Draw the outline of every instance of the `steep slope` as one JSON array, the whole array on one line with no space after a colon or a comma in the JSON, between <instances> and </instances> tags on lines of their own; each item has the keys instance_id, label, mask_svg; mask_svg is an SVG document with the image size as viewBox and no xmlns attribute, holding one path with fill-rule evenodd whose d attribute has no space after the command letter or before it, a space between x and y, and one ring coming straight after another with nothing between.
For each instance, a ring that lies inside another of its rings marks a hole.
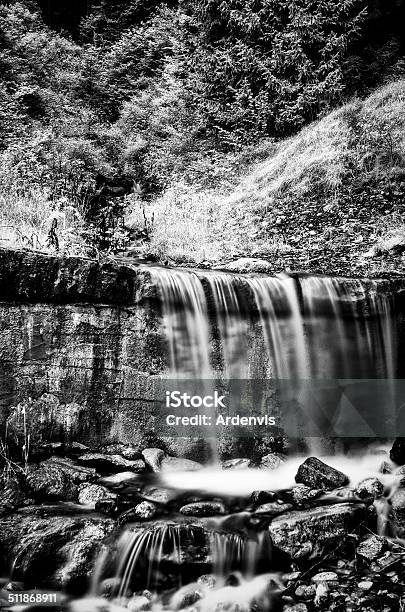
<instances>
[{"instance_id":1,"label":"steep slope","mask_svg":"<svg viewBox=\"0 0 405 612\"><path fill-rule=\"evenodd\" d=\"M364 100L355 100L305 128L297 135L276 145L269 143L256 153L264 160L251 166L231 193L225 196L217 193L191 194L170 206L167 198L156 203L155 216L157 223L164 217L172 251L176 249L175 217L186 222L180 223L181 233L177 241L177 251L181 251L180 242L187 245L189 256L197 261L204 257L227 262L241 256L258 256L269 260L276 269L290 268L317 271L378 273L381 269L400 270L403 265L402 255L405 245L405 78L385 85Z\"/></svg>"}]
</instances>

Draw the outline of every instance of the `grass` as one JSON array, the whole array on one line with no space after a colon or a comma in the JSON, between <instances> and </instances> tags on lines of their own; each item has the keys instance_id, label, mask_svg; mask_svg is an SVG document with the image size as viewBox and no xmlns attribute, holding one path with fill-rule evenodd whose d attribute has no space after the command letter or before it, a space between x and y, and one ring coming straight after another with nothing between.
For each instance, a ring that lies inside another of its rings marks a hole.
<instances>
[{"instance_id":1,"label":"grass","mask_svg":"<svg viewBox=\"0 0 405 612\"><path fill-rule=\"evenodd\" d=\"M242 256L261 256L277 260L277 265L285 267L287 259L294 262L294 253L300 253L295 267L315 267L311 254L323 251L334 254L337 264L351 266L355 258L371 268L379 265L378 257L381 250L376 249L372 256L364 257L378 243L383 244L390 236L405 212L405 82L401 79L384 86L364 100L354 100L305 128L299 134L276 145L272 142L262 144L257 156L265 160L250 164L234 188L230 189L228 180L225 189L195 190L192 185L176 184L149 206L149 214L154 216L151 241L145 248L165 260L200 262L207 259L214 263Z\"/></svg>"}]
</instances>

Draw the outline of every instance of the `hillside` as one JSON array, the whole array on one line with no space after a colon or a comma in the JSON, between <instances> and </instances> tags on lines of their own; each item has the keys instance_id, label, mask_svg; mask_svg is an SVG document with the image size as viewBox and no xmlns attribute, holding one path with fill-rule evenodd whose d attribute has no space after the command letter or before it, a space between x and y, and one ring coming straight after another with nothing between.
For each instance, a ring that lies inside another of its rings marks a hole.
<instances>
[{"instance_id":1,"label":"hillside","mask_svg":"<svg viewBox=\"0 0 405 612\"><path fill-rule=\"evenodd\" d=\"M381 87L363 101L355 100L303 129L299 134L277 144L263 144L255 154L265 159L252 165L241 178L237 187L226 194L209 190L195 194L183 191L180 196L158 200L154 205L155 231L150 248L162 256L177 258L183 247L191 260L212 259L218 264L240 257L253 256L269 260L277 270L288 268L317 271L378 273L381 269L403 271L403 254L405 247L405 80L401 79ZM164 248L164 234L170 247Z\"/></svg>"}]
</instances>

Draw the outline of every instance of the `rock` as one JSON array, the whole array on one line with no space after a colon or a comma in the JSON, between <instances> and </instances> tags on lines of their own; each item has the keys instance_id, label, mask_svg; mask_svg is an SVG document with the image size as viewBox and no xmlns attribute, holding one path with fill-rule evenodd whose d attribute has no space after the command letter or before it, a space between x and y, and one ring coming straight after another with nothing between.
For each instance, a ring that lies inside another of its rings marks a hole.
<instances>
[{"instance_id":1,"label":"rock","mask_svg":"<svg viewBox=\"0 0 405 612\"><path fill-rule=\"evenodd\" d=\"M270 274L274 272L274 268L272 266L268 261L261 259L250 257L243 257L220 267L223 269L235 272L242 273L259 273Z\"/></svg>"},{"instance_id":2,"label":"rock","mask_svg":"<svg viewBox=\"0 0 405 612\"><path fill-rule=\"evenodd\" d=\"M0 489L0 508L3 508L4 512L12 511L23 505L27 498L26 494L24 492L20 483L17 479L11 479L7 481L2 489Z\"/></svg>"},{"instance_id":3,"label":"rock","mask_svg":"<svg viewBox=\"0 0 405 612\"><path fill-rule=\"evenodd\" d=\"M197 502L188 504L180 508L180 513L188 516L205 517L209 517L218 515L222 515L226 513L226 509L223 503L219 502L207 501L202 502Z\"/></svg>"},{"instance_id":4,"label":"rock","mask_svg":"<svg viewBox=\"0 0 405 612\"><path fill-rule=\"evenodd\" d=\"M295 591L295 595L300 599L311 600L315 597L316 589L315 585L299 585Z\"/></svg>"},{"instance_id":5,"label":"rock","mask_svg":"<svg viewBox=\"0 0 405 612\"><path fill-rule=\"evenodd\" d=\"M392 510L392 515L393 525L396 532L397 537L403 538L405 535L405 488L398 488L394 493L391 498Z\"/></svg>"},{"instance_id":6,"label":"rock","mask_svg":"<svg viewBox=\"0 0 405 612\"><path fill-rule=\"evenodd\" d=\"M107 516L114 517L117 515L118 509L118 505L116 499L103 499L95 502L95 508L96 512L98 512Z\"/></svg>"},{"instance_id":7,"label":"rock","mask_svg":"<svg viewBox=\"0 0 405 612\"><path fill-rule=\"evenodd\" d=\"M270 502L258 507L254 512L255 515L260 514L265 514L271 516L276 516L288 512L293 509L292 505L288 503Z\"/></svg>"},{"instance_id":8,"label":"rock","mask_svg":"<svg viewBox=\"0 0 405 612\"><path fill-rule=\"evenodd\" d=\"M262 469L275 469L279 467L285 460L284 456L278 453L271 453L269 454L264 456L261 460L259 467Z\"/></svg>"},{"instance_id":9,"label":"rock","mask_svg":"<svg viewBox=\"0 0 405 612\"><path fill-rule=\"evenodd\" d=\"M393 462L400 466L405 465L405 438L397 438L394 443L390 451L390 457Z\"/></svg>"},{"instance_id":10,"label":"rock","mask_svg":"<svg viewBox=\"0 0 405 612\"><path fill-rule=\"evenodd\" d=\"M108 488L97 484L86 483L82 483L78 488L78 500L80 504L87 505L94 505L98 502L108 500L115 502L117 496L111 492Z\"/></svg>"},{"instance_id":11,"label":"rock","mask_svg":"<svg viewBox=\"0 0 405 612\"><path fill-rule=\"evenodd\" d=\"M55 465L48 465L42 464L36 469L29 472L26 478L26 484L35 499L42 501L52 500L63 501L73 501L77 499L78 492L77 487L61 468Z\"/></svg>"},{"instance_id":12,"label":"rock","mask_svg":"<svg viewBox=\"0 0 405 612\"><path fill-rule=\"evenodd\" d=\"M140 459L130 460L118 455L110 455L98 453L87 453L79 457L78 461L83 465L94 468L99 471L105 473L110 473L114 472L118 473L124 470L130 470L135 473L140 473L145 471L145 462Z\"/></svg>"},{"instance_id":13,"label":"rock","mask_svg":"<svg viewBox=\"0 0 405 612\"><path fill-rule=\"evenodd\" d=\"M308 611L308 607L303 603L302 602L292 605L287 605L283 607L283 612L306 612Z\"/></svg>"},{"instance_id":14,"label":"rock","mask_svg":"<svg viewBox=\"0 0 405 612\"><path fill-rule=\"evenodd\" d=\"M304 484L313 489L318 489L331 490L340 487L345 486L349 481L348 477L341 472L327 465L315 457L309 457L299 468L295 478L296 482Z\"/></svg>"},{"instance_id":15,"label":"rock","mask_svg":"<svg viewBox=\"0 0 405 612\"><path fill-rule=\"evenodd\" d=\"M155 504L151 502L145 501L139 504L135 507L134 512L135 516L142 520L150 520L156 516L157 512L157 508Z\"/></svg>"},{"instance_id":16,"label":"rock","mask_svg":"<svg viewBox=\"0 0 405 612\"><path fill-rule=\"evenodd\" d=\"M357 586L362 590L366 591L370 590L373 586L373 582L369 581L360 581Z\"/></svg>"},{"instance_id":17,"label":"rock","mask_svg":"<svg viewBox=\"0 0 405 612\"><path fill-rule=\"evenodd\" d=\"M356 490L356 494L361 498L372 497L375 499L382 496L384 492L384 487L380 480L376 478L367 478L359 483Z\"/></svg>"},{"instance_id":18,"label":"rock","mask_svg":"<svg viewBox=\"0 0 405 612\"><path fill-rule=\"evenodd\" d=\"M161 471L194 471L202 469L203 467L200 463L187 459L174 457L164 456L161 462Z\"/></svg>"},{"instance_id":19,"label":"rock","mask_svg":"<svg viewBox=\"0 0 405 612\"><path fill-rule=\"evenodd\" d=\"M125 485L136 482L138 479L137 475L133 472L121 472L116 474L99 479L99 483L109 488L119 488Z\"/></svg>"},{"instance_id":20,"label":"rock","mask_svg":"<svg viewBox=\"0 0 405 612\"><path fill-rule=\"evenodd\" d=\"M24 582L34 584L39 588L65 589L84 592L87 588L88 579L92 575L94 559L104 538L111 533L115 524L111 519L81 515L57 514L58 507L40 507L16 513L0 520L0 544L4 560L13 566L11 579L24 578Z\"/></svg>"},{"instance_id":21,"label":"rock","mask_svg":"<svg viewBox=\"0 0 405 612\"><path fill-rule=\"evenodd\" d=\"M203 575L198 578L196 583L202 585L206 588L210 590L214 589L216 585L217 581L216 577L210 574L206 574L208 575Z\"/></svg>"},{"instance_id":22,"label":"rock","mask_svg":"<svg viewBox=\"0 0 405 612\"><path fill-rule=\"evenodd\" d=\"M312 577L312 581L316 584L318 584L324 582L337 582L338 580L338 575L334 572L328 571L330 572L323 572L319 573Z\"/></svg>"},{"instance_id":23,"label":"rock","mask_svg":"<svg viewBox=\"0 0 405 612\"><path fill-rule=\"evenodd\" d=\"M252 505L256 506L271 502L276 500L277 496L276 492L270 491L254 491L251 496L250 501Z\"/></svg>"},{"instance_id":24,"label":"rock","mask_svg":"<svg viewBox=\"0 0 405 612\"><path fill-rule=\"evenodd\" d=\"M269 532L275 547L279 549L294 559L319 559L325 554L330 554L332 558L334 553L338 554L337 547L345 542L351 529L357 527L366 516L366 507L362 504L343 503L303 510L299 510L288 512L273 519L269 526Z\"/></svg>"},{"instance_id":25,"label":"rock","mask_svg":"<svg viewBox=\"0 0 405 612\"><path fill-rule=\"evenodd\" d=\"M165 455L164 451L158 448L146 448L142 453L147 466L151 468L153 472L159 472L161 468L161 464L162 460Z\"/></svg>"},{"instance_id":26,"label":"rock","mask_svg":"<svg viewBox=\"0 0 405 612\"><path fill-rule=\"evenodd\" d=\"M188 608L200 600L202 595L201 590L201 586L196 583L191 583L179 589L172 597L170 601L170 610L180 610L184 608Z\"/></svg>"},{"instance_id":27,"label":"rock","mask_svg":"<svg viewBox=\"0 0 405 612\"><path fill-rule=\"evenodd\" d=\"M384 538L373 535L362 542L359 545L356 550L357 555L367 560L371 561L377 558L384 550L386 546L386 541Z\"/></svg>"},{"instance_id":28,"label":"rock","mask_svg":"<svg viewBox=\"0 0 405 612\"><path fill-rule=\"evenodd\" d=\"M119 455L126 459L131 460L141 459L142 455L137 448L127 445L120 443L115 444L110 444L106 446L100 447L100 451L102 454L113 455Z\"/></svg>"},{"instance_id":29,"label":"rock","mask_svg":"<svg viewBox=\"0 0 405 612\"><path fill-rule=\"evenodd\" d=\"M68 478L75 484L78 484L86 482L92 482L98 478L98 475L95 469L78 465L73 460L61 457L53 456L39 464L42 466L51 467L55 467L63 471Z\"/></svg>"},{"instance_id":30,"label":"rock","mask_svg":"<svg viewBox=\"0 0 405 612\"><path fill-rule=\"evenodd\" d=\"M142 493L143 497L147 498L148 501L150 501L161 504L167 504L173 497L173 493L168 489L151 485L150 485L143 488Z\"/></svg>"},{"instance_id":31,"label":"rock","mask_svg":"<svg viewBox=\"0 0 405 612\"><path fill-rule=\"evenodd\" d=\"M224 470L229 469L245 469L250 467L251 465L251 460L247 458L237 458L235 459L227 460L222 463L222 467Z\"/></svg>"},{"instance_id":32,"label":"rock","mask_svg":"<svg viewBox=\"0 0 405 612\"><path fill-rule=\"evenodd\" d=\"M292 488L291 492L291 496L292 500L297 506L301 506L307 504L308 502L312 502L320 496L323 492L318 489L312 489L304 484L300 484Z\"/></svg>"},{"instance_id":33,"label":"rock","mask_svg":"<svg viewBox=\"0 0 405 612\"><path fill-rule=\"evenodd\" d=\"M395 468L394 474L395 476L398 480L400 487L405 487L405 466L401 466L396 469Z\"/></svg>"},{"instance_id":34,"label":"rock","mask_svg":"<svg viewBox=\"0 0 405 612\"><path fill-rule=\"evenodd\" d=\"M132 598L130 598L125 607L132 612L142 612L147 611L151 609L151 602L147 597L134 595Z\"/></svg>"}]
</instances>

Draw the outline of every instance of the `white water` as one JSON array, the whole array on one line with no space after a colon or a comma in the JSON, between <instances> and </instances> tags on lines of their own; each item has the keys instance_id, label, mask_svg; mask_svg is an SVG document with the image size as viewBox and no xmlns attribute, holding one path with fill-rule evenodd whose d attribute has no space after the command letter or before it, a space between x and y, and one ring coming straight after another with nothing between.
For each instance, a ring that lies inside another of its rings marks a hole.
<instances>
[{"instance_id":1,"label":"white water","mask_svg":"<svg viewBox=\"0 0 405 612\"><path fill-rule=\"evenodd\" d=\"M378 280L372 283L359 280L322 277L308 277L296 279L283 275L279 277L243 276L218 272L200 272L151 268L151 274L161 293L164 323L169 352L170 375L177 378L215 378L220 374L226 378L259 378L260 374L279 379L350 378L394 378L396 369L396 339L392 306L388 297L378 291ZM262 367L261 372L255 371L252 344L253 331L259 324L265 352L256 358ZM214 352L222 355L222 368L214 364ZM212 341L217 332L220 346ZM207 298L212 299L213 305L209 307Z\"/></svg>"}]
</instances>

